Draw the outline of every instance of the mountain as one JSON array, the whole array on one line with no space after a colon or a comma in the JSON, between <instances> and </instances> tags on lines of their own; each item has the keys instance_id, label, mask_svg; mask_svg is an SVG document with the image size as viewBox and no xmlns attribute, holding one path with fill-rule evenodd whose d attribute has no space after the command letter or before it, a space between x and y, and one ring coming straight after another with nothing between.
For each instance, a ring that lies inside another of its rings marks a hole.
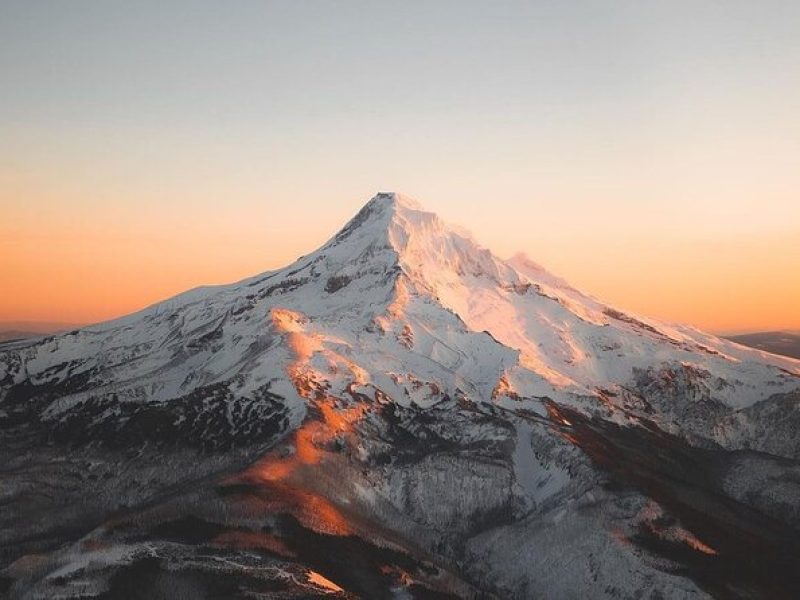
<instances>
[{"instance_id":1,"label":"mountain","mask_svg":"<svg viewBox=\"0 0 800 600\"><path fill-rule=\"evenodd\" d=\"M729 336L726 338L737 343L771 353L800 359L800 333L785 331L776 331L772 332L762 332Z\"/></svg>"},{"instance_id":2,"label":"mountain","mask_svg":"<svg viewBox=\"0 0 800 600\"><path fill-rule=\"evenodd\" d=\"M45 338L0 343L0 447L3 451L0 527L0 586L12 597L70 597L465 598L796 597L800 590L800 438L800 361L746 348L687 327L630 315L583 294L521 254L506 262L404 196L382 192L321 248L289 266L230 285L198 288L124 318Z\"/></svg>"},{"instance_id":3,"label":"mountain","mask_svg":"<svg viewBox=\"0 0 800 600\"><path fill-rule=\"evenodd\" d=\"M20 321L7 321L5 322L0 322L0 342L19 339L38 337L45 335L49 335L75 329L80 325L56 322Z\"/></svg>"},{"instance_id":4,"label":"mountain","mask_svg":"<svg viewBox=\"0 0 800 600\"><path fill-rule=\"evenodd\" d=\"M23 339L27 338L36 337L42 335L35 332L30 331L18 330L0 330L0 342L11 340Z\"/></svg>"}]
</instances>

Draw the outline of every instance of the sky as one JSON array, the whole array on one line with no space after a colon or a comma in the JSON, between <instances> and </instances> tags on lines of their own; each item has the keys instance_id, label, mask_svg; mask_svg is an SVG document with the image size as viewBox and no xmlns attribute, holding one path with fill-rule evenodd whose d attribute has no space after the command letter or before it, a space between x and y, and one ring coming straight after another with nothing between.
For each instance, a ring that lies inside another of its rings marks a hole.
<instances>
[{"instance_id":1,"label":"sky","mask_svg":"<svg viewBox=\"0 0 800 600\"><path fill-rule=\"evenodd\" d=\"M378 190L399 191L466 229L502 257L522 251L588 293L629 311L725 333L770 329L800 329L800 27L800 3L793 1L436 1L377 2L357 1L119 2L0 0L0 321L92 322L117 317L199 284L229 282L284 265L320 246Z\"/></svg>"}]
</instances>

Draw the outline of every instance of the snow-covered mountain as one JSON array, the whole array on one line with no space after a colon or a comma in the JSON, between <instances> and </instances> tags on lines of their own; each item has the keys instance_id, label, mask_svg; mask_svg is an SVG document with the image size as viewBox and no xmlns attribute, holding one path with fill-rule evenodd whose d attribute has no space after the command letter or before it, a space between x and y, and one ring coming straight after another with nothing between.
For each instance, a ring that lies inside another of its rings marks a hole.
<instances>
[{"instance_id":1,"label":"snow-covered mountain","mask_svg":"<svg viewBox=\"0 0 800 600\"><path fill-rule=\"evenodd\" d=\"M55 336L0 344L0 440L9 457L2 502L12 509L0 519L4 576L11 594L120 595L127 577L142 571L152 598L168 588L214 591L223 579L242 595L264 587L267 597L349 596L572 597L673 597L790 595L797 590L798 543L784 533L800 524L800 438L800 362L746 348L693 329L626 314L576 290L521 254L506 262L404 196L379 193L324 246L287 267L230 285L196 289L124 318ZM762 552L756 561L741 549L747 542ZM767 576L777 565L786 567L783 576Z\"/></svg>"}]
</instances>

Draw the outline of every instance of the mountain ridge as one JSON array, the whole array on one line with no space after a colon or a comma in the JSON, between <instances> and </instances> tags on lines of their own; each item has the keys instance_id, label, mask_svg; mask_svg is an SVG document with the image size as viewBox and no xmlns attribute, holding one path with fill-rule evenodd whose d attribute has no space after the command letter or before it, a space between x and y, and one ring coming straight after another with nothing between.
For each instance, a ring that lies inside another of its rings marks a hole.
<instances>
[{"instance_id":1,"label":"mountain ridge","mask_svg":"<svg viewBox=\"0 0 800 600\"><path fill-rule=\"evenodd\" d=\"M503 261L412 201L393 193L378 193L345 226L317 250L290 265L228 285L197 288L127 316L45 339L41 342L12 342L4 347L23 349L16 367L0 361L0 378L52 383L90 368L117 389L131 381L135 388L116 392L137 397L149 384L148 396L162 401L235 376L244 377L240 391L244 396L265 385L275 387L299 420L307 402L285 378L266 374L285 373L296 359L281 341L289 338L312 349L303 371L342 392L352 379L378 388L400 403L415 402L420 374L443 394L514 403L521 397L549 397L592 412L598 402L613 410L614 418L628 420L630 409L613 404L642 377L652 379L663 365L701 383L703 397L736 410L752 406L770 395L799 388L800 361L748 349L690 328L629 315L583 294L529 260ZM84 397L79 393L59 400L48 414L56 414ZM665 428L674 432L687 425L663 414ZM289 308L296 331L288 333L281 327ZM339 371L334 378L322 373L314 361L324 363L323 369ZM81 366L71 362L81 355Z\"/></svg>"}]
</instances>

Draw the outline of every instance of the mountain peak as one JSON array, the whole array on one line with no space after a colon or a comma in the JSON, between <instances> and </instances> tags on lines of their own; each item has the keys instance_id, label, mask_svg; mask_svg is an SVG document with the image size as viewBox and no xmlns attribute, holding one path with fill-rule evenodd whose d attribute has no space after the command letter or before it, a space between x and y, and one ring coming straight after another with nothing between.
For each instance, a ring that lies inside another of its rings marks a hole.
<instances>
[{"instance_id":1,"label":"mountain peak","mask_svg":"<svg viewBox=\"0 0 800 600\"><path fill-rule=\"evenodd\" d=\"M394 253L392 262L419 281L425 281L428 287L437 288L433 281L448 279L466 273L491 275L497 279L517 281L515 274L487 249L479 245L469 233L449 225L435 213L424 209L420 204L407 196L393 192L379 192L347 223L325 247L329 255L332 246L338 246L339 260L344 263L358 260L365 254L373 260L376 246L389 249Z\"/></svg>"},{"instance_id":2,"label":"mountain peak","mask_svg":"<svg viewBox=\"0 0 800 600\"><path fill-rule=\"evenodd\" d=\"M349 238L389 238L391 246L398 232L409 233L409 229L419 222L438 220L436 214L425 211L420 204L407 196L393 192L379 192L365 204L357 214L334 236L332 243L337 244ZM406 234L399 237L407 237Z\"/></svg>"},{"instance_id":3,"label":"mountain peak","mask_svg":"<svg viewBox=\"0 0 800 600\"><path fill-rule=\"evenodd\" d=\"M366 207L371 205L390 208L394 210L399 209L403 209L422 210L423 208L417 201L405 195L394 192L379 192L367 203Z\"/></svg>"}]
</instances>

